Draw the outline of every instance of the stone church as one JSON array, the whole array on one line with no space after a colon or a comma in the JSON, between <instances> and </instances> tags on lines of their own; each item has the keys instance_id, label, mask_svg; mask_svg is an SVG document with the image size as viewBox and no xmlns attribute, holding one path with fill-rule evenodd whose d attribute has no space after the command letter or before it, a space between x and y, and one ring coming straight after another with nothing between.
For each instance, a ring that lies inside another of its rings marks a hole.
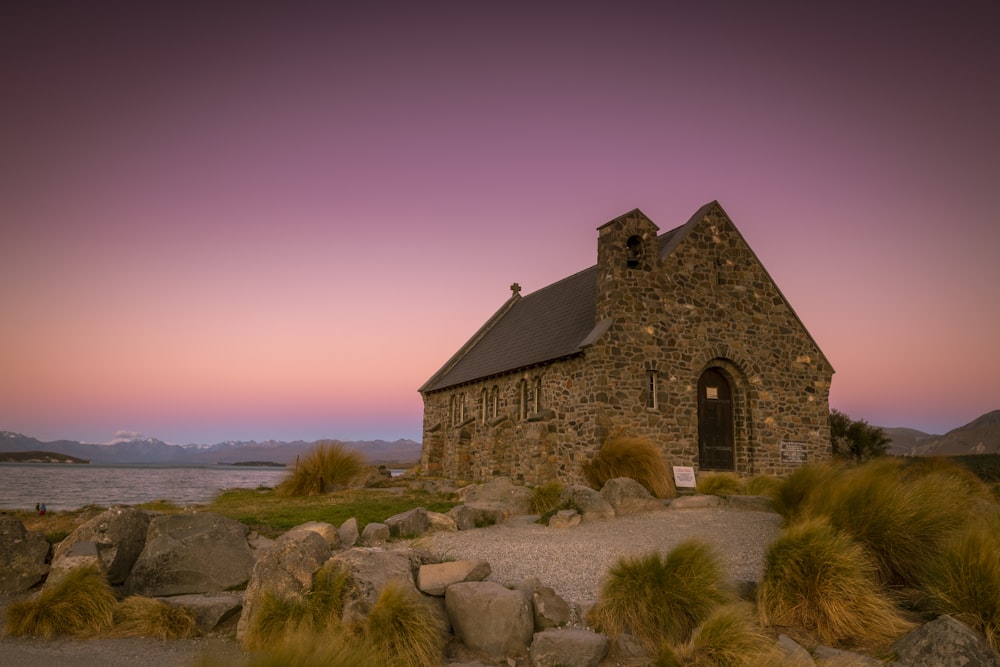
<instances>
[{"instance_id":1,"label":"stone church","mask_svg":"<svg viewBox=\"0 0 1000 667\"><path fill-rule=\"evenodd\" d=\"M684 224L663 234L638 208L597 228L597 264L525 296L515 282L510 299L419 389L424 402L422 472L478 483L502 475L533 486L555 478L567 483L582 480L581 464L590 460L605 439L616 435L649 438L661 448L669 464L706 470L781 476L806 463L828 459L831 453L828 398L833 368L720 204L711 201Z\"/></svg>"}]
</instances>

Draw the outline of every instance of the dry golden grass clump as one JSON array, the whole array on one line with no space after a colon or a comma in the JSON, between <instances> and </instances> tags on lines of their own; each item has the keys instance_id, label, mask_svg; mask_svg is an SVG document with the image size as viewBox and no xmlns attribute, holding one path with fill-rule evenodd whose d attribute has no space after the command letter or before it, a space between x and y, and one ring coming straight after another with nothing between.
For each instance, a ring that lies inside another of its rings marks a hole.
<instances>
[{"instance_id":1,"label":"dry golden grass clump","mask_svg":"<svg viewBox=\"0 0 1000 667\"><path fill-rule=\"evenodd\" d=\"M341 632L318 633L312 630L301 628L278 638L264 650L256 653L248 663L248 667L372 667L380 664L381 657L376 649L360 638ZM216 667L217 663L211 656L207 656L197 667Z\"/></svg>"},{"instance_id":2,"label":"dry golden grass clump","mask_svg":"<svg viewBox=\"0 0 1000 667\"><path fill-rule=\"evenodd\" d=\"M365 463L361 455L336 441L322 441L297 461L294 468L285 479L281 481L275 490L278 495L287 496L303 496L323 494L333 487L346 485L359 476L364 469Z\"/></svg>"},{"instance_id":3,"label":"dry golden grass clump","mask_svg":"<svg viewBox=\"0 0 1000 667\"><path fill-rule=\"evenodd\" d=\"M653 667L748 667L780 664L777 659L771 662L771 658L777 658L775 642L761 630L756 620L753 605L746 603L733 603L716 608L705 621L696 628L687 642L677 646L664 643Z\"/></svg>"},{"instance_id":4,"label":"dry golden grass clump","mask_svg":"<svg viewBox=\"0 0 1000 667\"><path fill-rule=\"evenodd\" d=\"M54 586L43 588L36 598L16 601L10 604L7 609L6 633L12 636L50 638L61 636L89 637L107 632L113 625L114 612L117 601L105 578L94 567L83 567L71 571Z\"/></svg>"},{"instance_id":5,"label":"dry golden grass clump","mask_svg":"<svg viewBox=\"0 0 1000 667\"><path fill-rule=\"evenodd\" d=\"M879 582L877 567L863 547L822 518L804 520L788 528L772 545L767 553L764 575L759 587L757 601L762 622L766 625L800 627L815 633L823 642L869 641L880 642L896 638L910 627L887 596Z\"/></svg>"},{"instance_id":6,"label":"dry golden grass clump","mask_svg":"<svg viewBox=\"0 0 1000 667\"><path fill-rule=\"evenodd\" d=\"M723 497L733 495L738 495L744 493L744 484L736 474L731 472L705 472L698 475L696 486L696 492L705 495L713 495Z\"/></svg>"},{"instance_id":7,"label":"dry golden grass clump","mask_svg":"<svg viewBox=\"0 0 1000 667\"><path fill-rule=\"evenodd\" d=\"M838 468L831 464L823 463L803 466L796 469L781 481L773 496L774 500L774 509L789 523L795 520L802 512L807 501L816 490L823 487L826 483L838 473Z\"/></svg>"},{"instance_id":8,"label":"dry golden grass clump","mask_svg":"<svg viewBox=\"0 0 1000 667\"><path fill-rule=\"evenodd\" d=\"M558 506L564 487L560 482L553 480L532 489L532 493L529 505L531 512L537 514L544 514L554 509Z\"/></svg>"},{"instance_id":9,"label":"dry golden grass clump","mask_svg":"<svg viewBox=\"0 0 1000 667\"><path fill-rule=\"evenodd\" d=\"M677 495L671 470L661 450L650 439L617 435L605 441L592 460L582 466L584 475L590 485L597 490L601 489L608 480L621 477L631 478L643 485L656 498L672 498Z\"/></svg>"},{"instance_id":10,"label":"dry golden grass clump","mask_svg":"<svg viewBox=\"0 0 1000 667\"><path fill-rule=\"evenodd\" d=\"M430 610L413 591L406 590L399 582L390 581L382 589L365 622L364 634L370 645L376 647L382 658L377 664L395 667L430 667L441 664L443 650L446 640L444 621Z\"/></svg>"},{"instance_id":11,"label":"dry golden grass clump","mask_svg":"<svg viewBox=\"0 0 1000 667\"><path fill-rule=\"evenodd\" d=\"M757 475L747 480L744 491L747 495L762 496L775 498L784 480L768 475Z\"/></svg>"},{"instance_id":12,"label":"dry golden grass clump","mask_svg":"<svg viewBox=\"0 0 1000 667\"><path fill-rule=\"evenodd\" d=\"M114 627L112 634L131 637L152 637L165 640L190 638L198 635L197 623L193 614L189 609L173 606L151 597L143 596L130 596L118 604L114 610Z\"/></svg>"},{"instance_id":13,"label":"dry golden grass clump","mask_svg":"<svg viewBox=\"0 0 1000 667\"><path fill-rule=\"evenodd\" d=\"M653 652L658 650L663 642L679 643L686 640L694 628L707 618L717 606L731 599L724 587L722 566L715 553L705 544L692 539L678 545L664 557L656 552L641 557L621 559L609 571L589 618L596 627L613 637L628 631Z\"/></svg>"}]
</instances>

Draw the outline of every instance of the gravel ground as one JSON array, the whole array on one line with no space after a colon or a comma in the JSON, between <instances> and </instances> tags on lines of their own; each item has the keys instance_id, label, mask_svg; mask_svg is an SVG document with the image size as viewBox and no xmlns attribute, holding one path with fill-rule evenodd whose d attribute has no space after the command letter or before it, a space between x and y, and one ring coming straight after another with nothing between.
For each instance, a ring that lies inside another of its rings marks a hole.
<instances>
[{"instance_id":1,"label":"gravel ground","mask_svg":"<svg viewBox=\"0 0 1000 667\"><path fill-rule=\"evenodd\" d=\"M697 538L713 546L721 558L731 580L759 581L762 575L766 550L780 532L781 518L775 513L716 507L712 508L673 509L607 520L588 522L566 529L554 529L534 523L534 517L517 516L494 526L468 531L434 533L415 540L414 544L443 559L483 559L490 563L492 570L489 580L504 584L516 583L528 577L537 577L544 585L552 587L565 601L586 604L595 601L604 572L621 557L643 555L653 551L667 552L686 539Z\"/></svg>"}]
</instances>

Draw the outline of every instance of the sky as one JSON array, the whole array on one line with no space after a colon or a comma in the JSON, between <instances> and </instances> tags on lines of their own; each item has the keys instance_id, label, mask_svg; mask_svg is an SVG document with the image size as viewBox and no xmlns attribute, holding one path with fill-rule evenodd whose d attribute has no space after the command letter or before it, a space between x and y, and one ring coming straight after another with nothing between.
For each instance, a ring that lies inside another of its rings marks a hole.
<instances>
[{"instance_id":1,"label":"sky","mask_svg":"<svg viewBox=\"0 0 1000 667\"><path fill-rule=\"evenodd\" d=\"M681 225L705 202L719 200L834 366L830 406L873 424L944 433L1000 406L1000 221L994 200L1000 185L1000 45L994 34L1000 12L995 2L907 3L905 10L857 3L647 2L369 2L7 2L0 12L0 428L40 438L106 442L128 433L184 444L252 439L421 439L422 403L417 389L504 303L515 280L526 294L596 263L596 227L638 206L664 231Z\"/></svg>"}]
</instances>

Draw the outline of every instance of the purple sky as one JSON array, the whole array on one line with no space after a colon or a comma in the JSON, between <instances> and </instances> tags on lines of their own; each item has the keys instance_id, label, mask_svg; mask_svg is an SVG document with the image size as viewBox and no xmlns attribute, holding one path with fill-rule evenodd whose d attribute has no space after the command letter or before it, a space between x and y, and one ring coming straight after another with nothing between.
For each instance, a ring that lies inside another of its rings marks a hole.
<instances>
[{"instance_id":1,"label":"purple sky","mask_svg":"<svg viewBox=\"0 0 1000 667\"><path fill-rule=\"evenodd\" d=\"M942 433L1000 406L1000 223L992 199L1000 184L1000 44L995 36L1000 10L982 1L888 11L847 3L372 3L257 3L11 2L0 7L0 426L40 438L109 441L121 430L178 442L213 442L227 439L420 438L422 404L416 389L505 301L514 280L528 293L596 262L596 227L637 206L666 232L713 198L723 205L835 366L831 406L873 423Z\"/></svg>"}]
</instances>

